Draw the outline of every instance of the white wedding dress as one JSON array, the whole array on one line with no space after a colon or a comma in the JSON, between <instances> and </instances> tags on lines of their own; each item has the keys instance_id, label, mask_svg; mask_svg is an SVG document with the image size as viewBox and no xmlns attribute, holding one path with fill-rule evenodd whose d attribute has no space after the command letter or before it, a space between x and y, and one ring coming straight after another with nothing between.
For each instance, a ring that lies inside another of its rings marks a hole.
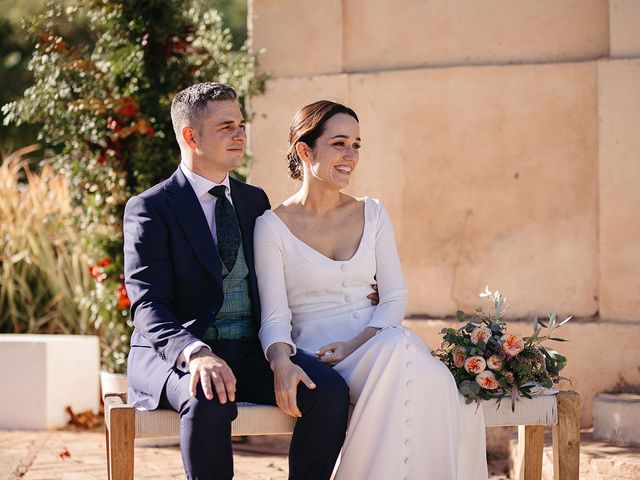
<instances>
[{"instance_id":1,"label":"white wedding dress","mask_svg":"<svg viewBox=\"0 0 640 480\"><path fill-rule=\"evenodd\" d=\"M264 351L274 342L285 342L310 354L329 342L350 340L368 326L381 328L377 334L335 367L349 385L353 409L335 480L483 480L487 478L485 434L482 410L474 404L466 406L448 369L431 355L429 349L420 337L401 325L405 310L407 289L401 270L391 224L387 212L378 200L365 198L365 222L362 238L354 256L348 261L333 261L295 237L279 217L270 210L257 219L254 235L255 265L259 286L262 315L260 338ZM374 308L367 297L374 283L378 284L380 303Z\"/></svg>"}]
</instances>

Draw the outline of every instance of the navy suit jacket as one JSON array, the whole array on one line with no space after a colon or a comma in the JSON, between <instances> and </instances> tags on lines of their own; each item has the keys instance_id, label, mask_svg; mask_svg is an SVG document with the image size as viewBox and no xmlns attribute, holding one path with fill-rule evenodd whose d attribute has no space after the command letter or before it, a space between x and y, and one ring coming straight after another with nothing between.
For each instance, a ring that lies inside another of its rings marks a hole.
<instances>
[{"instance_id":1,"label":"navy suit jacket","mask_svg":"<svg viewBox=\"0 0 640 480\"><path fill-rule=\"evenodd\" d=\"M130 199L126 206L124 216L124 248L125 284L131 303L131 310L134 326L128 363L129 402L151 410L157 408L164 385L180 354L187 345L201 338L221 307L223 300L221 265L213 239L200 204L188 180L179 167L169 179ZM249 282L253 316L256 323L260 321L259 300L253 253L253 231L256 218L270 208L268 197L262 189L242 183L230 178L231 195L242 234L245 257L249 271Z\"/></svg>"}]
</instances>

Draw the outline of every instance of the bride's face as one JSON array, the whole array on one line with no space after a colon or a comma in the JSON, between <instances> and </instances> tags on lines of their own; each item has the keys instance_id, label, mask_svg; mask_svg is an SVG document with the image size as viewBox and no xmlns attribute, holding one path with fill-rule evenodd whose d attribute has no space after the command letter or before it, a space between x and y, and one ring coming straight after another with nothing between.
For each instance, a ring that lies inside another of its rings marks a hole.
<instances>
[{"instance_id":1,"label":"bride's face","mask_svg":"<svg viewBox=\"0 0 640 480\"><path fill-rule=\"evenodd\" d=\"M317 140L313 149L304 148L305 166L305 176L311 180L323 182L326 186L336 189L341 189L348 186L350 177L358 163L361 144L359 124L352 116L341 113L333 116L325 123L325 131Z\"/></svg>"}]
</instances>

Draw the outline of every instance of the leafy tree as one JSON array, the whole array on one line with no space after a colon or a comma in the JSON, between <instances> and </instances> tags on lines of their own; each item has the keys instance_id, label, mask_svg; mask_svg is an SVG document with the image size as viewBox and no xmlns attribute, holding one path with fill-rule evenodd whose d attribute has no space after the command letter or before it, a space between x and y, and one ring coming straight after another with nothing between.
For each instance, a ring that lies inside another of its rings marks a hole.
<instances>
[{"instance_id":1,"label":"leafy tree","mask_svg":"<svg viewBox=\"0 0 640 480\"><path fill-rule=\"evenodd\" d=\"M27 31L38 41L28 67L35 81L19 99L4 106L5 124L37 123L41 125L38 138L50 151L47 160L67 176L78 208L77 224L83 233L86 250L95 261L90 268L96 284L91 294L79 300L82 308L90 308L93 320L103 339L103 362L108 369L121 370L125 362L131 326L128 313L129 304L122 282L122 214L127 199L169 176L177 166L179 154L170 119L170 104L175 92L194 83L214 80L234 86L242 104L247 97L261 91L264 79L254 74L255 59L244 46L235 51L229 30L225 28L218 11L204 8L203 2L179 0L92 0L70 4L65 9L57 2L48 2L45 12L27 22ZM86 46L73 46L60 32L79 18L88 18L92 37Z\"/></svg>"}]
</instances>

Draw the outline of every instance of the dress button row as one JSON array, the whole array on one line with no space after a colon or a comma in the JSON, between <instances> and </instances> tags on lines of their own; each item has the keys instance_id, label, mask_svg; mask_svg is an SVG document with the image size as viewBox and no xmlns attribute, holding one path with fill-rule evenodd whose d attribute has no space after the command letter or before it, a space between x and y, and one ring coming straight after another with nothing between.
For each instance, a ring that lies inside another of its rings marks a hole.
<instances>
[{"instance_id":1,"label":"dress button row","mask_svg":"<svg viewBox=\"0 0 640 480\"><path fill-rule=\"evenodd\" d=\"M411 343L407 343L406 346L406 350L410 352L411 351L414 349L414 345Z\"/></svg>"},{"instance_id":2,"label":"dress button row","mask_svg":"<svg viewBox=\"0 0 640 480\"><path fill-rule=\"evenodd\" d=\"M405 424L408 428L409 427L413 426L413 422L412 419L407 419L405 422Z\"/></svg>"},{"instance_id":3,"label":"dress button row","mask_svg":"<svg viewBox=\"0 0 640 480\"><path fill-rule=\"evenodd\" d=\"M405 439L404 445L408 447L409 447L413 444L412 443L411 439Z\"/></svg>"},{"instance_id":4,"label":"dress button row","mask_svg":"<svg viewBox=\"0 0 640 480\"><path fill-rule=\"evenodd\" d=\"M342 282L341 285L343 288L346 288L348 284L346 283L348 282Z\"/></svg>"},{"instance_id":5,"label":"dress button row","mask_svg":"<svg viewBox=\"0 0 640 480\"><path fill-rule=\"evenodd\" d=\"M405 406L406 408L410 408L414 405L413 404L412 400L409 400L405 401Z\"/></svg>"},{"instance_id":6,"label":"dress button row","mask_svg":"<svg viewBox=\"0 0 640 480\"><path fill-rule=\"evenodd\" d=\"M404 463L407 464L408 464L410 460L409 457L405 457L404 459Z\"/></svg>"},{"instance_id":7,"label":"dress button row","mask_svg":"<svg viewBox=\"0 0 640 480\"><path fill-rule=\"evenodd\" d=\"M345 297L344 296L345 302L349 303L351 300L351 296L349 295L347 295Z\"/></svg>"},{"instance_id":8,"label":"dress button row","mask_svg":"<svg viewBox=\"0 0 640 480\"><path fill-rule=\"evenodd\" d=\"M340 267L342 271L346 271L347 269L347 264L342 264Z\"/></svg>"},{"instance_id":9,"label":"dress button row","mask_svg":"<svg viewBox=\"0 0 640 480\"><path fill-rule=\"evenodd\" d=\"M406 382L406 385L408 389L413 389L415 385L413 381L411 380L410 380Z\"/></svg>"},{"instance_id":10,"label":"dress button row","mask_svg":"<svg viewBox=\"0 0 640 480\"><path fill-rule=\"evenodd\" d=\"M359 314L357 311L352 313L353 318L357 318L355 319L359 318Z\"/></svg>"}]
</instances>

